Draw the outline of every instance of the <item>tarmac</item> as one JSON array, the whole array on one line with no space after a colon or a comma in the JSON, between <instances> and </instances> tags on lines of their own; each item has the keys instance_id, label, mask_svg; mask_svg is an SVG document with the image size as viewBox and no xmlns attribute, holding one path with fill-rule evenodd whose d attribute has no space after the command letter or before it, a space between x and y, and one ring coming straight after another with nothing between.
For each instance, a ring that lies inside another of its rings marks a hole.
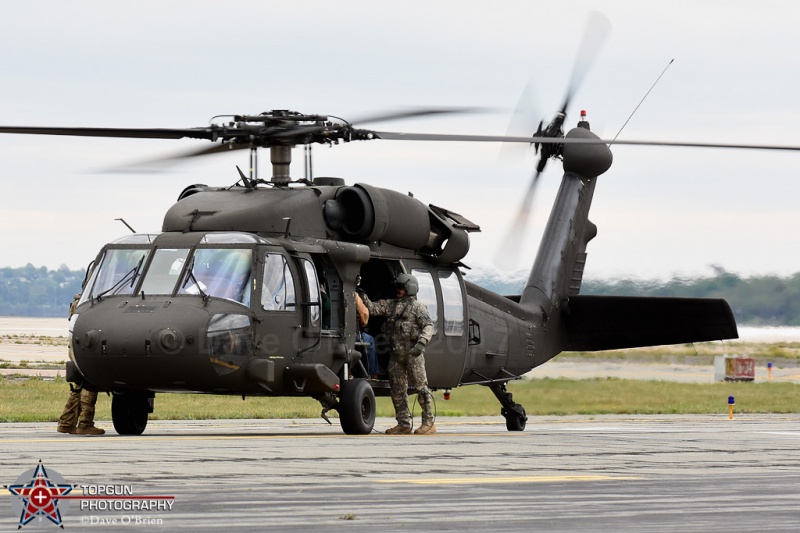
<instances>
[{"instance_id":1,"label":"tarmac","mask_svg":"<svg viewBox=\"0 0 800 533\"><path fill-rule=\"evenodd\" d=\"M153 421L141 437L117 436L110 427L102 438L57 434L54 424L3 424L0 442L0 480L18 490L31 482L40 461L50 479L60 476L62 486L71 485L73 499L58 500L64 529L97 530L206 531L235 528L268 531L542 531L798 531L800 524L800 416L603 416L531 417L524 432L507 432L502 417L438 418L438 433L430 436L343 435L340 428L317 420ZM16 530L22 517L12 507L21 505L19 497L8 492L0 500L0 530ZM382 431L394 423L392 419L379 419L376 426ZM39 518L22 527L36 531ZM54 526L44 515L41 528Z\"/></svg>"},{"instance_id":2,"label":"tarmac","mask_svg":"<svg viewBox=\"0 0 800 533\"><path fill-rule=\"evenodd\" d=\"M703 415L699 416L598 416L530 417L525 432L508 432L502 417L439 417L436 435L427 436L388 436L378 433L395 424L393 419L378 419L373 435L345 436L339 427L318 419L277 420L151 421L142 437L120 436L105 422L106 436L86 437L56 433L56 424L24 423L0 424L0 481L18 492L33 483L39 465L56 486L73 487L57 504L64 529L192 531L244 528L271 531L314 531L337 528L358 531L489 531L800 531L800 415ZM636 379L713 380L713 369L694 365L662 365L609 362L577 363L554 360L533 371L537 377L632 377ZM0 345L0 359L65 361L66 347L7 343ZM0 490L0 529L19 529L28 500ZM54 527L54 515L41 510L25 528L35 530ZM0 335L32 334L0 318ZM773 379L796 379L797 368L785 377L773 368ZM46 322L37 322L36 335L50 335ZM52 319L65 333L65 319Z\"/></svg>"}]
</instances>

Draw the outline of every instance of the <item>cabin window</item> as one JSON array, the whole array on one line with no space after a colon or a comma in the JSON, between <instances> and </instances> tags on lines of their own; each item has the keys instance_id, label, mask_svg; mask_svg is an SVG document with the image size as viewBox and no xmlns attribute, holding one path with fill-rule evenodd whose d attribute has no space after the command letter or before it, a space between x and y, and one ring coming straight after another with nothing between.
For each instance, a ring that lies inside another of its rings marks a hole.
<instances>
[{"instance_id":1,"label":"cabin window","mask_svg":"<svg viewBox=\"0 0 800 533\"><path fill-rule=\"evenodd\" d=\"M91 278L87 283L87 287L80 302L91 297L110 295L128 295L132 294L150 250L146 249L138 249L127 248L123 249L108 249L101 260L99 268L94 269Z\"/></svg>"},{"instance_id":2,"label":"cabin window","mask_svg":"<svg viewBox=\"0 0 800 533\"><path fill-rule=\"evenodd\" d=\"M178 290L178 294L197 294L234 300L249 307L252 283L252 250L248 249L226 248L197 248Z\"/></svg>"},{"instance_id":3,"label":"cabin window","mask_svg":"<svg viewBox=\"0 0 800 533\"><path fill-rule=\"evenodd\" d=\"M412 274L416 277L419 284L419 290L417 296L417 300L424 304L427 308L434 325L434 333L438 332L438 307L436 294L436 290L433 278L429 271L420 269L412 269Z\"/></svg>"},{"instance_id":4,"label":"cabin window","mask_svg":"<svg viewBox=\"0 0 800 533\"><path fill-rule=\"evenodd\" d=\"M461 285L455 272L439 271L439 280L442 292L444 321L444 334L447 336L461 336L464 331L464 314L463 297L461 289Z\"/></svg>"},{"instance_id":5,"label":"cabin window","mask_svg":"<svg viewBox=\"0 0 800 533\"><path fill-rule=\"evenodd\" d=\"M294 311L296 304L295 282L287 261L282 255L269 253L265 255L261 300L261 304L264 309L270 311Z\"/></svg>"},{"instance_id":6,"label":"cabin window","mask_svg":"<svg viewBox=\"0 0 800 533\"><path fill-rule=\"evenodd\" d=\"M175 249L159 248L156 251L146 273L140 291L146 295L155 294L172 294L185 265L186 259L189 253L189 249Z\"/></svg>"}]
</instances>

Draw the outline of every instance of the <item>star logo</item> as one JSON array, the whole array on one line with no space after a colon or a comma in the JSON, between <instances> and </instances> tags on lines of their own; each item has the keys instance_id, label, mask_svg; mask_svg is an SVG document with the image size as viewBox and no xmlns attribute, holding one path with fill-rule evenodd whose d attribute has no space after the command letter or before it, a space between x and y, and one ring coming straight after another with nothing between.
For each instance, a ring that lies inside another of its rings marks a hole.
<instances>
[{"instance_id":1,"label":"star logo","mask_svg":"<svg viewBox=\"0 0 800 533\"><path fill-rule=\"evenodd\" d=\"M68 502L64 501L59 508L59 498L72 491L74 485L66 484L62 476L51 469L49 474L40 460L36 468L26 471L17 479L15 484L5 487L18 498L12 501L12 506L15 512L20 516L20 520L18 529L32 521L35 517L46 518L56 525L64 528L60 511L68 509Z\"/></svg>"}]
</instances>

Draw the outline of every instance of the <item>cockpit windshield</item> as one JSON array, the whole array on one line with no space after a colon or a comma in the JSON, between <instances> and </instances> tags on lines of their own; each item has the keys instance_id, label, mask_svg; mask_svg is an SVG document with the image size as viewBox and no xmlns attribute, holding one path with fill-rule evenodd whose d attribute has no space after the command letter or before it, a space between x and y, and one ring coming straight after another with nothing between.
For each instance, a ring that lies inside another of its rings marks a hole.
<instances>
[{"instance_id":1,"label":"cockpit windshield","mask_svg":"<svg viewBox=\"0 0 800 533\"><path fill-rule=\"evenodd\" d=\"M178 288L178 294L193 294L230 299L249 306L250 300L253 276L252 261L252 250L236 248L197 248Z\"/></svg>"},{"instance_id":2,"label":"cockpit windshield","mask_svg":"<svg viewBox=\"0 0 800 533\"><path fill-rule=\"evenodd\" d=\"M164 295L171 295L174 291L177 282L181 274L190 250L187 248L157 248L150 264L144 277L140 291L146 295L151 295L155 294Z\"/></svg>"},{"instance_id":3,"label":"cockpit windshield","mask_svg":"<svg viewBox=\"0 0 800 533\"><path fill-rule=\"evenodd\" d=\"M262 240L257 237L232 239L230 234L213 234L209 239L204 238L198 247L165 248L148 246L134 247L131 242L113 243L107 247L98 265L91 274L81 301L115 295L133 295L138 286L138 294L149 295L195 295L228 299L249 306L254 284L254 253L253 244L260 244Z\"/></svg>"}]
</instances>

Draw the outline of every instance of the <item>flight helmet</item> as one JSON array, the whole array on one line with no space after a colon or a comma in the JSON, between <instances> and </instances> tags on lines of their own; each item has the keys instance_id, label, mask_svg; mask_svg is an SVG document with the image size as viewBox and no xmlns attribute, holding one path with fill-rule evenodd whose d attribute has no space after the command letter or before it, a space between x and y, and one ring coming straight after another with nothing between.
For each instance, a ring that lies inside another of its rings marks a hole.
<instances>
[{"instance_id":1,"label":"flight helmet","mask_svg":"<svg viewBox=\"0 0 800 533\"><path fill-rule=\"evenodd\" d=\"M401 273L395 279L394 283L396 287L403 287L406 291L407 295L412 296L416 296L419 290L419 284L417 278L411 274Z\"/></svg>"}]
</instances>

